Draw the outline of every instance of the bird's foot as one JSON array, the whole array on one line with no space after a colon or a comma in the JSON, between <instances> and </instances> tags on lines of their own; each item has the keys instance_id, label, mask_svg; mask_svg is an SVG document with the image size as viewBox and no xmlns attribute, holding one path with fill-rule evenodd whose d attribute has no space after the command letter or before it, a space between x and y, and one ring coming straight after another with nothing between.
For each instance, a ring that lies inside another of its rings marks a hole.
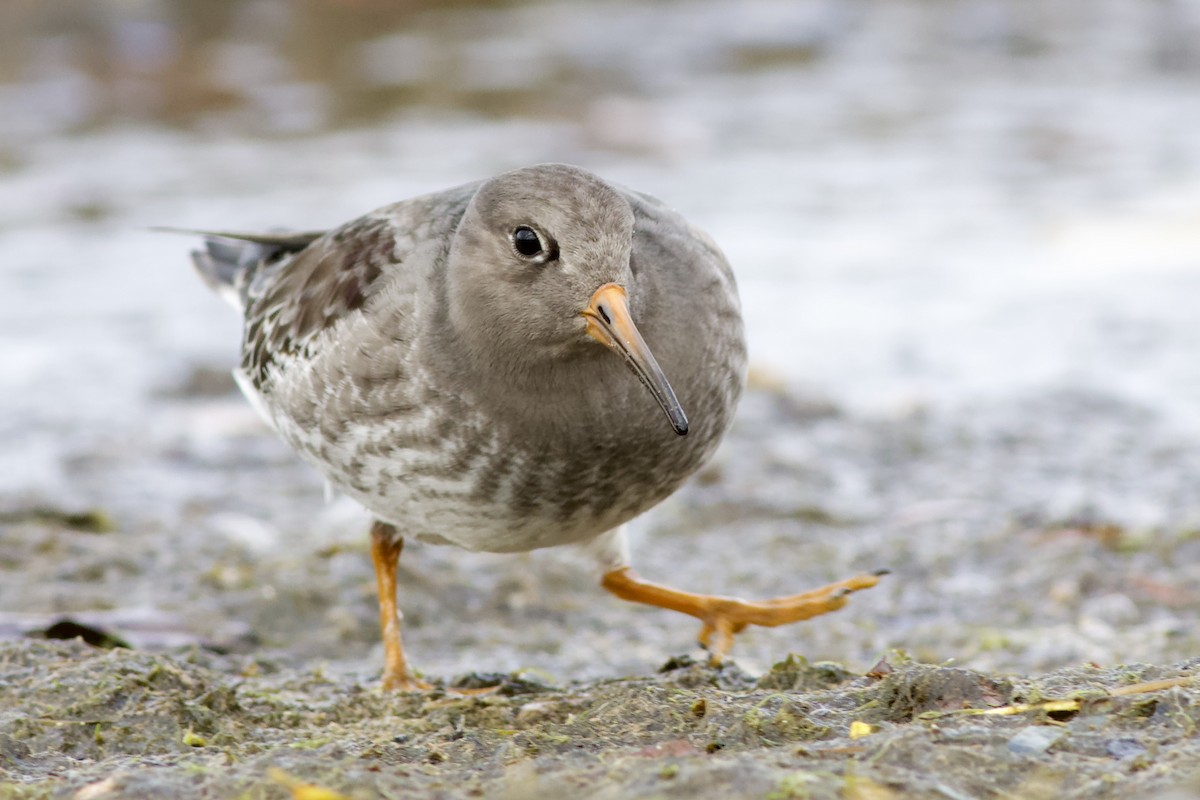
<instances>
[{"instance_id":1,"label":"bird's foot","mask_svg":"<svg viewBox=\"0 0 1200 800\"><path fill-rule=\"evenodd\" d=\"M719 665L732 648L734 636L750 625L773 627L807 619L837 610L844 606L852 593L875 586L889 570L879 570L873 573L863 574L804 593L760 601L748 601L737 598L689 593L643 580L629 568L625 567L605 574L602 586L623 599L666 608L688 614L701 620L702 624L698 642L710 652L710 664Z\"/></svg>"},{"instance_id":2,"label":"bird's foot","mask_svg":"<svg viewBox=\"0 0 1200 800\"><path fill-rule=\"evenodd\" d=\"M720 664L732 648L734 636L750 625L772 627L805 620L837 610L846 605L850 595L857 591L874 587L889 570L879 570L872 573L858 575L805 593L759 601L749 601L731 597L705 596L703 605L706 613L701 617L702 625L697 641L710 653L710 663L715 666Z\"/></svg>"},{"instance_id":3,"label":"bird's foot","mask_svg":"<svg viewBox=\"0 0 1200 800\"><path fill-rule=\"evenodd\" d=\"M433 685L405 671L397 672L385 669L381 682L383 691L408 693L413 692L427 693L435 689Z\"/></svg>"}]
</instances>

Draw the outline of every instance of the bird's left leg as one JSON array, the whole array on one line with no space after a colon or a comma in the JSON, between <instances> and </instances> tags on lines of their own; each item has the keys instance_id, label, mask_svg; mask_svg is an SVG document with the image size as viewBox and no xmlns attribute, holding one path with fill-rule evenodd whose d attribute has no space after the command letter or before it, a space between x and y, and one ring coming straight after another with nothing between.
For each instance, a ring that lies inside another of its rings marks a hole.
<instances>
[{"instance_id":1,"label":"bird's left leg","mask_svg":"<svg viewBox=\"0 0 1200 800\"><path fill-rule=\"evenodd\" d=\"M382 676L382 689L409 692L428 692L434 689L433 685L415 676L408 663L401 637L401 625L402 615L397 604L397 568L403 548L403 538L394 525L376 520L371 526L371 554L376 573L381 632L385 651L385 665ZM449 687L448 692L465 695L480 695L495 692L499 685L480 688Z\"/></svg>"},{"instance_id":2,"label":"bird's left leg","mask_svg":"<svg viewBox=\"0 0 1200 800\"><path fill-rule=\"evenodd\" d=\"M696 617L702 624L698 642L709 651L712 664L719 664L731 649L734 635L749 625L777 626L807 619L837 610L845 605L850 594L876 585L886 570L856 576L804 593L758 601L686 592L644 580L631 569L625 530L623 526L601 536L587 546L605 570L601 586L619 598L673 610Z\"/></svg>"},{"instance_id":3,"label":"bird's left leg","mask_svg":"<svg viewBox=\"0 0 1200 800\"><path fill-rule=\"evenodd\" d=\"M382 678L384 690L412 691L427 691L431 688L429 684L415 677L408 665L401 638L401 616L397 603L396 593L397 589L396 573L403 546L403 538L393 525L376 520L371 526L371 554L376 573L381 632L385 649L385 666Z\"/></svg>"}]
</instances>

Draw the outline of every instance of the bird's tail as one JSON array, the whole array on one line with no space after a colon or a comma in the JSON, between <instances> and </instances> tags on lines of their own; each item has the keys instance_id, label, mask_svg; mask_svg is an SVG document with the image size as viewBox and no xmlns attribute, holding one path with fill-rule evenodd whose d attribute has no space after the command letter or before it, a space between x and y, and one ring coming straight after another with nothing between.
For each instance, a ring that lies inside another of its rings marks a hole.
<instances>
[{"instance_id":1,"label":"bird's tail","mask_svg":"<svg viewBox=\"0 0 1200 800\"><path fill-rule=\"evenodd\" d=\"M210 288L239 311L245 308L249 291L258 272L265 265L276 263L280 258L301 251L322 235L322 231L290 233L255 234L170 228L156 228L158 230L204 236L204 249L192 251L193 264L200 276Z\"/></svg>"}]
</instances>

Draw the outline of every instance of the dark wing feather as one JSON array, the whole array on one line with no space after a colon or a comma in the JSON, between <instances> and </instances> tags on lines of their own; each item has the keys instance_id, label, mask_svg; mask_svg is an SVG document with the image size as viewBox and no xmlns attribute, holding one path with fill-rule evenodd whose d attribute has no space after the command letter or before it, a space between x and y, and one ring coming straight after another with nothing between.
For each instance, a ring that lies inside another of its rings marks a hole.
<instances>
[{"instance_id":1,"label":"dark wing feather","mask_svg":"<svg viewBox=\"0 0 1200 800\"><path fill-rule=\"evenodd\" d=\"M280 359L299 355L318 334L348 314L362 307L374 285L386 268L400 260L396 251L396 232L393 221L387 217L370 215L353 221L314 240L290 258L274 264L264 264L250 282L247 299L242 368L259 389L267 382L271 366Z\"/></svg>"}]
</instances>

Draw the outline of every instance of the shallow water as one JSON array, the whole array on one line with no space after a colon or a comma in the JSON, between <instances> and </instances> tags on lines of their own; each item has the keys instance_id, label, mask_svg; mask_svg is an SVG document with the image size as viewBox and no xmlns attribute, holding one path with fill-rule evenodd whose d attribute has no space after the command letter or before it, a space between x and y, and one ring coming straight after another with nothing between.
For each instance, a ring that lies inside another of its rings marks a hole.
<instances>
[{"instance_id":1,"label":"shallow water","mask_svg":"<svg viewBox=\"0 0 1200 800\"><path fill-rule=\"evenodd\" d=\"M118 532L97 537L6 523L0 610L33 614L142 606L179 614L188 633L246 649L246 634L299 659L325 657L370 672L375 638L360 518L343 504L323 505L319 481L267 435L219 375L235 362L239 322L190 272L187 239L146 231L152 225L236 229L326 227L387 202L537 161L568 160L666 199L715 236L739 273L757 379L734 436L704 480L640 522L636 556L643 572L697 588L751 594L792 591L857 570L890 565L898 574L847 611L796 630L752 633L737 651L758 667L791 649L868 664L889 645L992 669L1046 669L1083 660L1170 660L1196 645L1195 546L1200 400L1195 303L1200 287L1200 36L1200 4L1116 2L1026 6L984 2L568 4L386 10L267 2L212 4L214 19L187 16L203 4L96 4L91 18L49 20L32 3L6 6L4 30L27 32L0 71L0 501L6 507L105 508ZM437 673L533 665L570 677L645 670L688 645L692 627L601 598L584 568L555 553L503 559L417 547L405 580L410 639L420 664ZM1112 542L1094 535L1103 524L1119 530Z\"/></svg>"}]
</instances>

